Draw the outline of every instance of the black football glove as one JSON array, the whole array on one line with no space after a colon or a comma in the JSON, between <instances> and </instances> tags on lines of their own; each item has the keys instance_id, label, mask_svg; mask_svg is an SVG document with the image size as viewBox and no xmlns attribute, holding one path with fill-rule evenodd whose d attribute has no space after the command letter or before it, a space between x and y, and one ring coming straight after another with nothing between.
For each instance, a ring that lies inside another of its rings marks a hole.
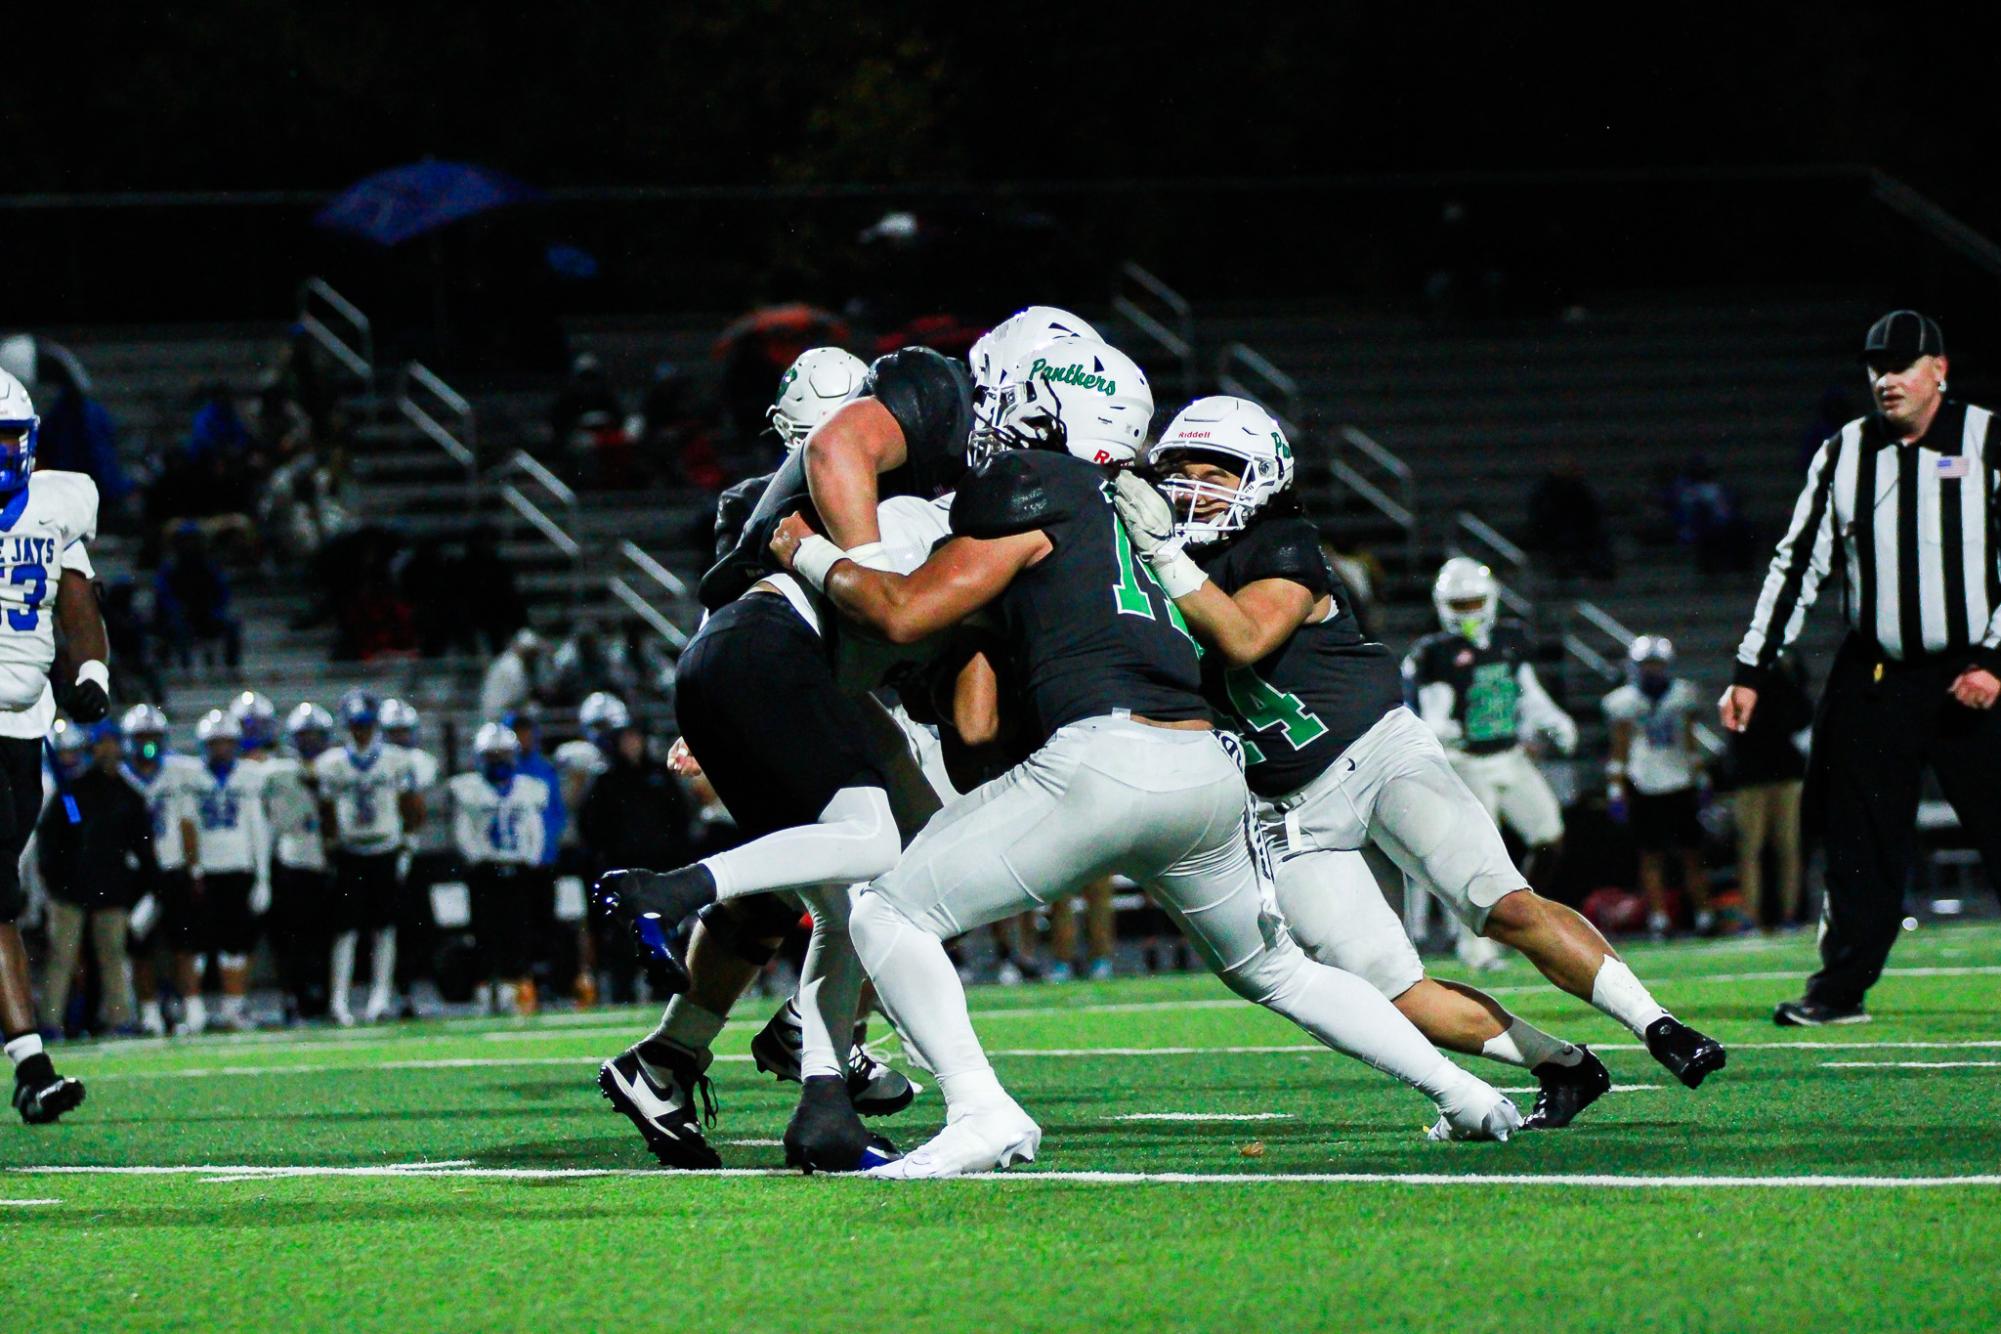
<instances>
[{"instance_id":1,"label":"black football glove","mask_svg":"<svg viewBox=\"0 0 2001 1334\"><path fill-rule=\"evenodd\" d=\"M104 688L94 681L84 681L56 690L57 701L67 715L78 724L89 725L101 721L108 715L110 704L109 698Z\"/></svg>"}]
</instances>

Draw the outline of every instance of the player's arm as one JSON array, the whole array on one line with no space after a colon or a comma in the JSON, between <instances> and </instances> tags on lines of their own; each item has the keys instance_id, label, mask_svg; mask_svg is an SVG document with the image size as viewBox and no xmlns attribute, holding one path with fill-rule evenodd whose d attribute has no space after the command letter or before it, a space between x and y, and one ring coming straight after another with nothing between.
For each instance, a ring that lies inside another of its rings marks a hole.
<instances>
[{"instance_id":1,"label":"player's arm","mask_svg":"<svg viewBox=\"0 0 2001 1334\"><path fill-rule=\"evenodd\" d=\"M1616 718L1611 721L1609 737L1610 751L1610 761L1607 766L1608 785L1615 796L1624 796L1629 789L1628 766L1631 752L1634 725L1630 719Z\"/></svg>"},{"instance_id":2,"label":"player's arm","mask_svg":"<svg viewBox=\"0 0 2001 1334\"><path fill-rule=\"evenodd\" d=\"M1576 723L1549 695L1531 665L1524 661L1517 670L1517 681L1520 691L1520 705L1523 719L1533 730L1554 740L1559 750L1567 754L1575 750L1578 735Z\"/></svg>"},{"instance_id":3,"label":"player's arm","mask_svg":"<svg viewBox=\"0 0 2001 1334\"><path fill-rule=\"evenodd\" d=\"M455 785L451 790L453 817L452 829L454 841L459 854L468 864L481 860L482 848L476 814L469 803L458 798L458 790Z\"/></svg>"},{"instance_id":4,"label":"player's arm","mask_svg":"<svg viewBox=\"0 0 2001 1334\"><path fill-rule=\"evenodd\" d=\"M876 631L892 644L912 644L955 624L996 598L1020 571L1039 560L1053 548L1040 528L995 539L951 538L909 576L862 567L836 545L815 534L797 513L782 522L770 545L773 556L783 566L824 591L844 615Z\"/></svg>"},{"instance_id":5,"label":"player's arm","mask_svg":"<svg viewBox=\"0 0 2001 1334\"><path fill-rule=\"evenodd\" d=\"M881 541L877 515L879 475L902 465L908 457L904 432L896 417L877 398L858 398L842 405L810 433L803 446L808 490L832 541L843 548L863 547Z\"/></svg>"},{"instance_id":6,"label":"player's arm","mask_svg":"<svg viewBox=\"0 0 2001 1334\"><path fill-rule=\"evenodd\" d=\"M998 674L984 652L975 652L958 672L953 689L951 714L953 728L966 746L982 746L996 742L1000 733L1000 696Z\"/></svg>"},{"instance_id":7,"label":"player's arm","mask_svg":"<svg viewBox=\"0 0 2001 1334\"><path fill-rule=\"evenodd\" d=\"M66 711L79 723L94 723L106 717L109 707L108 640L95 584L85 569L64 568L59 576L54 615L69 660L75 664L73 680L57 682Z\"/></svg>"},{"instance_id":8,"label":"player's arm","mask_svg":"<svg viewBox=\"0 0 2001 1334\"><path fill-rule=\"evenodd\" d=\"M1222 654L1231 667L1251 666L1279 648L1293 632L1306 622L1319 600L1310 588L1286 578L1266 578L1247 583L1232 596L1207 579L1194 590L1174 600L1196 637Z\"/></svg>"}]
</instances>

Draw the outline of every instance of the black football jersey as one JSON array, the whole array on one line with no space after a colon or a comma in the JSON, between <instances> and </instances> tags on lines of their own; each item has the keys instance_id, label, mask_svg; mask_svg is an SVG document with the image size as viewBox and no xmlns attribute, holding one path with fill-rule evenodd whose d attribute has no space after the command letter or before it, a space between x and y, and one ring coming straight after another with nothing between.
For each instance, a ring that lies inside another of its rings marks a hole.
<instances>
[{"instance_id":1,"label":"black football jersey","mask_svg":"<svg viewBox=\"0 0 2001 1334\"><path fill-rule=\"evenodd\" d=\"M1412 649L1405 666L1413 697L1424 686L1437 683L1447 684L1454 690L1453 719L1460 725L1463 750L1473 754L1495 753L1515 746L1519 741L1520 668L1531 659L1531 644L1520 622L1504 621L1494 624L1484 648L1458 634L1440 631L1421 639Z\"/></svg>"},{"instance_id":2,"label":"black football jersey","mask_svg":"<svg viewBox=\"0 0 2001 1334\"><path fill-rule=\"evenodd\" d=\"M907 462L878 477L878 500L909 494L932 500L953 488L965 471L967 442L971 424L971 379L965 364L924 347L910 347L885 355L872 363L854 397L877 399L897 421L905 440ZM805 450L800 448L771 477L734 544L701 579L699 599L710 611L726 604L777 568L770 558L767 546L780 521L790 512L803 511L817 529L821 526L810 496L805 467Z\"/></svg>"},{"instance_id":3,"label":"black football jersey","mask_svg":"<svg viewBox=\"0 0 2001 1334\"><path fill-rule=\"evenodd\" d=\"M764 474L739 481L719 494L714 531L714 558L720 560L736 546L759 500L775 474Z\"/></svg>"},{"instance_id":4,"label":"black football jersey","mask_svg":"<svg viewBox=\"0 0 2001 1334\"><path fill-rule=\"evenodd\" d=\"M1358 625L1346 587L1323 552L1312 524L1297 514L1263 514L1225 544L1190 550L1214 583L1229 595L1263 579L1283 578L1303 585L1316 595L1332 594L1333 606L1328 618L1302 625L1274 651L1253 666L1230 668L1216 652L1204 655L1204 689L1210 701L1234 722L1245 742L1248 784L1260 796L1277 797L1298 790L1323 772L1351 744L1403 701L1398 661L1387 646L1367 639Z\"/></svg>"},{"instance_id":5,"label":"black football jersey","mask_svg":"<svg viewBox=\"0 0 2001 1334\"><path fill-rule=\"evenodd\" d=\"M1196 647L1183 618L1135 556L1112 503L1113 485L1109 470L1061 452L1008 451L983 461L964 479L952 504L954 535L993 539L1039 528L1054 548L1039 562L1021 571L994 605L1001 614L1008 661L1002 677L1018 684L1027 714L1023 736L1032 750L1066 724L1123 710L1165 722L1211 717L1201 695Z\"/></svg>"}]
</instances>

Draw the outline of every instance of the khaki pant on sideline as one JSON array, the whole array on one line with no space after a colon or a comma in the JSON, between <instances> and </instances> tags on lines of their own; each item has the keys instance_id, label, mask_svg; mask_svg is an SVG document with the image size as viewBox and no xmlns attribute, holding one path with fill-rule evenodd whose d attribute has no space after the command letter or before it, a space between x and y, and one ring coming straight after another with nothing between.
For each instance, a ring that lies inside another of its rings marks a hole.
<instances>
[{"instance_id":1,"label":"khaki pant on sideline","mask_svg":"<svg viewBox=\"0 0 2001 1334\"><path fill-rule=\"evenodd\" d=\"M1765 917L1763 863L1763 851L1768 843L1774 847L1782 921L1791 922L1797 918L1802 891L1800 822L1802 781L1795 780L1742 787L1735 795L1739 881L1747 912L1761 922Z\"/></svg>"},{"instance_id":2,"label":"khaki pant on sideline","mask_svg":"<svg viewBox=\"0 0 2001 1334\"><path fill-rule=\"evenodd\" d=\"M47 963L43 999L43 1022L50 1027L61 1027L71 984L79 958L87 918L90 927L94 954L98 961L102 988L103 1020L112 1029L129 1026L134 1021L134 1002L127 950L130 913L125 909L86 909L55 899L50 899L50 956Z\"/></svg>"}]
</instances>

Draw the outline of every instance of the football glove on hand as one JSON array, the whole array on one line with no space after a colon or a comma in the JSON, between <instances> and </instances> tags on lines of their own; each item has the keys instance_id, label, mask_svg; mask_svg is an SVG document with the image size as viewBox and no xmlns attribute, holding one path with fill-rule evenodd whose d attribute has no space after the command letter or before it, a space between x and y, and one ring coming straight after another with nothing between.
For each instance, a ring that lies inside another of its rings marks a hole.
<instances>
[{"instance_id":1,"label":"football glove on hand","mask_svg":"<svg viewBox=\"0 0 2001 1334\"><path fill-rule=\"evenodd\" d=\"M87 726L102 721L108 714L110 702L108 691L108 670L102 661L93 660L80 665L75 683L65 688L58 683L56 687L57 702L74 722Z\"/></svg>"},{"instance_id":2,"label":"football glove on hand","mask_svg":"<svg viewBox=\"0 0 2001 1334\"><path fill-rule=\"evenodd\" d=\"M676 994L687 991L690 981L686 968L672 951L665 926L659 914L643 912L633 898L641 877L654 873L622 869L606 872L596 881L592 890L592 905L600 917L628 932L635 952L648 971L649 979L657 990L665 994Z\"/></svg>"},{"instance_id":3,"label":"football glove on hand","mask_svg":"<svg viewBox=\"0 0 2001 1334\"><path fill-rule=\"evenodd\" d=\"M1114 505L1129 534L1134 550L1150 562L1154 552L1173 539L1175 525L1171 505L1152 484L1131 470L1121 470L1117 476L1115 484Z\"/></svg>"}]
</instances>

